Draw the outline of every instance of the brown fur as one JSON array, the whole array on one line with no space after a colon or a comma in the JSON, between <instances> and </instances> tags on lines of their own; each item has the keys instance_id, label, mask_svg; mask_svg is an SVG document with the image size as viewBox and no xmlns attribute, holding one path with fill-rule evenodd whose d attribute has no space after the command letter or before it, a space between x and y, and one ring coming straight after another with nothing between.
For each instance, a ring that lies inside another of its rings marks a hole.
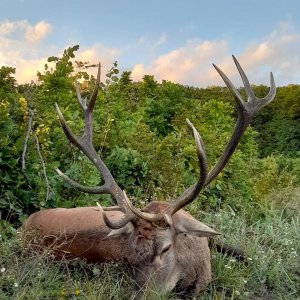
<instances>
[{"instance_id":1,"label":"brown fur","mask_svg":"<svg viewBox=\"0 0 300 300\"><path fill-rule=\"evenodd\" d=\"M89 262L106 262L112 260L130 259L128 244L125 238L119 240L115 239L104 239L111 230L105 225L99 212L96 207L84 207L68 209L63 208L49 209L37 212L33 214L26 220L24 224L26 233L33 229L35 231L34 240L37 244L50 248L55 251L55 255L60 256L64 255L67 258L74 258L78 257L86 259ZM106 213L113 219L123 216L121 212L115 211ZM28 238L33 241L31 233Z\"/></svg>"},{"instance_id":2,"label":"brown fur","mask_svg":"<svg viewBox=\"0 0 300 300\"><path fill-rule=\"evenodd\" d=\"M189 232L183 233L178 228L190 222L200 223L190 215L182 210L178 211L173 217L174 225L169 228L160 228L145 220L139 218L130 224L131 228L129 233L124 232L115 236L108 236L112 231L105 224L99 209L95 207L83 207L68 209L61 208L44 210L33 214L25 221L25 231L29 232L34 229L37 244L49 247L54 251L54 255L58 258L62 256L69 258L79 257L91 262L122 261L126 262L136 270L135 277L138 289L142 290L149 282L150 277L156 287L163 292L172 290L176 286L182 289L191 289L195 294L204 289L211 280L210 253L206 237L193 236ZM144 210L148 212L160 213L166 210L170 204L165 202L151 202ZM119 211L106 211L107 217L111 220L119 220L124 214Z\"/></svg>"},{"instance_id":3,"label":"brown fur","mask_svg":"<svg viewBox=\"0 0 300 300\"><path fill-rule=\"evenodd\" d=\"M176 242L177 258L178 269L181 270L180 274L180 278L176 287L180 290L185 290L191 292L196 295L201 291L205 290L207 286L211 281L211 265L210 258L211 260L210 250L208 244L207 238L203 237L197 237L186 234L181 234L177 236Z\"/></svg>"}]
</instances>

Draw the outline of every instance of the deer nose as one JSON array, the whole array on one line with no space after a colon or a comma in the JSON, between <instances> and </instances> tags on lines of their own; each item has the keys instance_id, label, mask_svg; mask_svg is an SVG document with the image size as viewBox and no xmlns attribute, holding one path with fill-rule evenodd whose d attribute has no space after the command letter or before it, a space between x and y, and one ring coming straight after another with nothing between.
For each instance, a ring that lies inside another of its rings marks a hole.
<instances>
[{"instance_id":1,"label":"deer nose","mask_svg":"<svg viewBox=\"0 0 300 300\"><path fill-rule=\"evenodd\" d=\"M162 268L164 264L160 255L156 255L154 258L153 263L153 267L155 270L160 269Z\"/></svg>"}]
</instances>

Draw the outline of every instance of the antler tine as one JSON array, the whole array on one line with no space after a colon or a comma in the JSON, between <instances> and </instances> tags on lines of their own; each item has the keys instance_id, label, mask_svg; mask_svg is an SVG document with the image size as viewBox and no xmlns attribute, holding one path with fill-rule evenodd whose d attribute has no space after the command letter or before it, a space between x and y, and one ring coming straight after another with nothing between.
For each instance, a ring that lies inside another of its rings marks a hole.
<instances>
[{"instance_id":1,"label":"antler tine","mask_svg":"<svg viewBox=\"0 0 300 300\"><path fill-rule=\"evenodd\" d=\"M213 65L214 67L222 78L226 85L231 91L234 95L237 102L238 108L238 109L242 109L243 107L244 102L242 98L242 97L238 91L234 86L232 83L219 67L217 67L214 63Z\"/></svg>"},{"instance_id":2,"label":"antler tine","mask_svg":"<svg viewBox=\"0 0 300 300\"><path fill-rule=\"evenodd\" d=\"M82 98L81 95L78 84L77 79L75 79L75 86L77 98L83 110L85 111L87 107L86 104L86 98Z\"/></svg>"},{"instance_id":3,"label":"antler tine","mask_svg":"<svg viewBox=\"0 0 300 300\"><path fill-rule=\"evenodd\" d=\"M207 159L205 151L203 142L199 133L190 121L187 119L186 121L189 127L192 131L195 141L198 159L198 163L201 175L197 183L192 186L191 191L189 189L176 199L171 207L165 213L161 213L157 214L143 212L134 207L124 192L125 200L127 205L131 211L137 216L152 222L158 222L163 221L168 224L171 224L172 221L171 216L183 207L192 202L197 196L203 187L205 183L207 176L208 170L207 172L208 166Z\"/></svg>"},{"instance_id":4,"label":"antler tine","mask_svg":"<svg viewBox=\"0 0 300 300\"><path fill-rule=\"evenodd\" d=\"M244 102L240 94L227 77L218 67L214 65L214 66L224 81L227 86L233 94L236 100L238 108L238 116L237 120L232 136L229 141L223 153L211 171L209 173L205 185L208 185L221 171L225 166L232 154L236 148L239 142L241 137L255 114L263 107L271 102L275 98L276 92L275 82L271 72L270 79L270 90L267 96L261 99L255 96L249 82L247 77L244 72L236 58L233 56L234 61L243 81L246 92L247 93L248 101Z\"/></svg>"},{"instance_id":5,"label":"antler tine","mask_svg":"<svg viewBox=\"0 0 300 300\"><path fill-rule=\"evenodd\" d=\"M268 104L275 98L276 94L276 87L274 77L272 72L270 72L270 89L268 95L261 99L261 103L263 103L263 106L261 106L262 109L262 107L267 105Z\"/></svg>"},{"instance_id":6,"label":"antler tine","mask_svg":"<svg viewBox=\"0 0 300 300\"><path fill-rule=\"evenodd\" d=\"M207 158L203 142L201 137L199 133L192 123L187 119L186 120L187 124L192 131L194 137L198 159L198 164L200 171L200 175L199 179L196 184L193 185L191 190L187 190L178 198L176 200L172 206L172 210L171 215L175 214L177 211L190 203L197 197L201 190L204 186L207 178L208 172L208 165Z\"/></svg>"},{"instance_id":7,"label":"antler tine","mask_svg":"<svg viewBox=\"0 0 300 300\"><path fill-rule=\"evenodd\" d=\"M165 222L170 222L170 218L168 216L161 214L157 214L142 212L133 205L127 196L126 192L124 190L123 192L124 198L124 202L125 214L123 218L117 221L111 222L113 221L109 220L102 207L101 207L99 203L97 203L98 206L101 210L105 224L110 228L113 229L119 229L123 227L128 223L134 220L138 217L142 218L151 222L158 222L165 219L167 221Z\"/></svg>"},{"instance_id":8,"label":"antler tine","mask_svg":"<svg viewBox=\"0 0 300 300\"><path fill-rule=\"evenodd\" d=\"M84 186L71 179L57 168L55 170L58 174L60 176L69 184L73 187L78 189L86 193L93 194L98 194L109 193L108 187L107 186L93 187Z\"/></svg>"},{"instance_id":9,"label":"antler tine","mask_svg":"<svg viewBox=\"0 0 300 300\"><path fill-rule=\"evenodd\" d=\"M152 222L156 222L159 221L164 218L164 215L160 214L156 214L152 213L143 212L136 208L131 202L127 196L125 191L123 191L124 193L124 198L127 206L131 212L135 215L139 217L147 220Z\"/></svg>"},{"instance_id":10,"label":"antler tine","mask_svg":"<svg viewBox=\"0 0 300 300\"><path fill-rule=\"evenodd\" d=\"M94 89L91 96L88 107L88 110L92 112L94 107L97 96L100 83L101 71L101 64L99 61L98 68L97 77Z\"/></svg>"},{"instance_id":11,"label":"antler tine","mask_svg":"<svg viewBox=\"0 0 300 300\"><path fill-rule=\"evenodd\" d=\"M90 100L87 108L85 109L84 110L85 126L84 133L82 137L88 144L92 144L92 118L92 114L97 96L99 88L100 82L101 69L101 65L99 61L97 76L97 77L94 89L90 98Z\"/></svg>"},{"instance_id":12,"label":"antler tine","mask_svg":"<svg viewBox=\"0 0 300 300\"><path fill-rule=\"evenodd\" d=\"M73 133L70 128L67 124L66 120L65 120L63 115L57 103L55 101L55 105L63 130L66 136L72 144L73 144L77 147L81 149L80 150L84 151L84 149L82 149L82 145L78 138Z\"/></svg>"},{"instance_id":13,"label":"antler tine","mask_svg":"<svg viewBox=\"0 0 300 300\"><path fill-rule=\"evenodd\" d=\"M106 225L111 229L118 229L122 228L128 223L132 221L137 217L129 211L126 212L124 216L124 217L117 221L112 222L107 216L105 212L105 210L97 201L97 205L103 216L103 219Z\"/></svg>"},{"instance_id":14,"label":"antler tine","mask_svg":"<svg viewBox=\"0 0 300 300\"><path fill-rule=\"evenodd\" d=\"M75 78L75 85L77 98L84 111L85 111L88 109L92 111L95 104L96 99L100 83L101 71L101 64L99 61L98 68L97 77L94 89L91 96L89 103L89 107L87 107L86 103L87 99L81 97L81 93L79 88L77 80Z\"/></svg>"},{"instance_id":15,"label":"antler tine","mask_svg":"<svg viewBox=\"0 0 300 300\"><path fill-rule=\"evenodd\" d=\"M255 100L257 101L256 105L257 107L257 111L261 109L261 108L265 106L273 100L276 94L276 88L274 78L272 72L270 72L270 89L268 95L261 99L255 96L248 79L245 73L241 67L235 56L232 56L236 66L240 74L243 81L247 96L248 96L248 102L251 102Z\"/></svg>"},{"instance_id":16,"label":"antler tine","mask_svg":"<svg viewBox=\"0 0 300 300\"><path fill-rule=\"evenodd\" d=\"M76 86L76 90L78 99L82 107L84 112L85 126L84 132L81 138L78 138L72 131L65 120L63 115L57 103L55 104L61 124L65 134L69 141L82 151L85 154L98 170L102 177L104 181L103 185L99 187L87 187L80 184L74 181L67 176L58 169L55 170L62 178L72 186L84 192L91 193L103 194L107 193L112 195L116 200L119 206L122 211L126 211L126 207L124 205L124 196L121 188L118 186L109 170L104 163L101 158L97 153L92 143L92 114L97 96L98 91L100 82L101 65L99 63L96 83L89 103L87 108L85 102L81 98L78 86Z\"/></svg>"},{"instance_id":17,"label":"antler tine","mask_svg":"<svg viewBox=\"0 0 300 300\"><path fill-rule=\"evenodd\" d=\"M66 175L58 169L55 170L59 175L71 185L83 191L83 192L87 192L96 193L97 190L100 194L109 192L114 196L119 204L120 195L122 191L117 185L112 176L110 172L101 159L97 154L94 148L91 144L86 144L83 139L80 140L71 130L64 118L62 113L57 103L55 104L61 124L65 134L69 141L82 151L85 154L98 170L102 176L105 182L101 187L86 187L80 184L79 184L72 180Z\"/></svg>"},{"instance_id":18,"label":"antler tine","mask_svg":"<svg viewBox=\"0 0 300 300\"><path fill-rule=\"evenodd\" d=\"M131 215L131 216L126 215L122 218L120 220L113 222L109 220L105 212L103 210L103 219L106 225L111 229L120 229L127 225L129 222L133 221L136 217L135 215Z\"/></svg>"},{"instance_id":19,"label":"antler tine","mask_svg":"<svg viewBox=\"0 0 300 300\"><path fill-rule=\"evenodd\" d=\"M232 55L234 62L238 70L243 82L247 96L248 96L248 101L252 101L255 97L255 96L252 89L248 79L245 73L241 67L239 63L235 57L236 56Z\"/></svg>"},{"instance_id":20,"label":"antler tine","mask_svg":"<svg viewBox=\"0 0 300 300\"><path fill-rule=\"evenodd\" d=\"M103 176L105 178L109 179L113 179L113 178L110 172L104 164L103 162L97 154L93 146L85 143L83 139L81 140L73 133L65 120L63 115L57 103L55 103L55 104L61 124L65 134L69 141L82 151L90 160L100 172Z\"/></svg>"}]
</instances>

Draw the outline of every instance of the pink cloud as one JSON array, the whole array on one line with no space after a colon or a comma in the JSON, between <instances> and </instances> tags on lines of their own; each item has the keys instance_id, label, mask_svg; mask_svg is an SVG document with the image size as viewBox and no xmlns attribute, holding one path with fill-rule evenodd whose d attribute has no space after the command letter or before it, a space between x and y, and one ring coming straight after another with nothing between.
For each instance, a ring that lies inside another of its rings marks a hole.
<instances>
[{"instance_id":1,"label":"pink cloud","mask_svg":"<svg viewBox=\"0 0 300 300\"><path fill-rule=\"evenodd\" d=\"M134 80L140 80L144 74L153 74L158 81L164 79L184 84L197 86L224 85L222 80L210 63L215 62L237 86L243 85L231 57L230 46L227 41L223 40L217 41L197 41L187 42L185 46L179 48L154 58L148 65L140 64L134 66L132 73ZM248 76L250 81L255 84L269 84L269 75L270 71L274 72L276 81L281 85L294 82L300 79L300 33L295 32L289 23L282 23L273 31L267 36L261 39L261 41L253 43L240 52L235 54Z\"/></svg>"}]
</instances>

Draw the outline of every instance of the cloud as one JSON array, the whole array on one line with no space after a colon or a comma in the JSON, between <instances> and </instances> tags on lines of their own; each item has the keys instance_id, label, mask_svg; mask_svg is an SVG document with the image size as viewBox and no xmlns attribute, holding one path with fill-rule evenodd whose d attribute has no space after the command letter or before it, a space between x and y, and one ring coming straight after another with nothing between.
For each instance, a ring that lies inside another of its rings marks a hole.
<instances>
[{"instance_id":1,"label":"cloud","mask_svg":"<svg viewBox=\"0 0 300 300\"><path fill-rule=\"evenodd\" d=\"M256 71L260 71L260 74L267 74L261 69L268 67L269 69L274 71L275 76L280 84L287 84L292 82L296 82L300 83L300 33L295 31L289 22L281 23L281 24L265 38L262 42L247 49L242 53L241 58L249 68L253 69L253 76L256 76ZM261 80L261 75L257 77Z\"/></svg>"},{"instance_id":2,"label":"cloud","mask_svg":"<svg viewBox=\"0 0 300 300\"><path fill-rule=\"evenodd\" d=\"M29 26L26 30L25 35L25 39L29 42L36 42L44 38L47 34L51 32L52 29L50 24L47 23L43 21L40 22L39 22L34 26Z\"/></svg>"},{"instance_id":3,"label":"cloud","mask_svg":"<svg viewBox=\"0 0 300 300\"><path fill-rule=\"evenodd\" d=\"M83 61L87 61L92 63L96 63L100 61L104 72L108 71L112 66L113 63L117 58L120 52L117 48L112 48L106 47L103 45L99 43L97 43L88 48L84 48L78 52L76 56L76 60ZM92 73L96 74L97 70L96 70Z\"/></svg>"},{"instance_id":4,"label":"cloud","mask_svg":"<svg viewBox=\"0 0 300 300\"><path fill-rule=\"evenodd\" d=\"M144 74L153 74L157 80L161 80L166 79L175 82L179 82L183 84L194 85L199 85L201 81L201 85L211 85L214 78L211 72L211 63L214 57L225 58L228 51L228 43L224 40L219 41L190 41L183 47L171 51L154 59L148 66L142 64L138 64L134 66L132 73L134 80L140 80Z\"/></svg>"},{"instance_id":5,"label":"cloud","mask_svg":"<svg viewBox=\"0 0 300 300\"><path fill-rule=\"evenodd\" d=\"M30 60L20 59L15 67L16 67L16 78L19 84L20 83L27 83L33 81L31 80L35 81L37 78L37 70L42 71L47 61L47 58L43 58L35 60Z\"/></svg>"},{"instance_id":6,"label":"cloud","mask_svg":"<svg viewBox=\"0 0 300 300\"><path fill-rule=\"evenodd\" d=\"M37 22L36 24L32 25L26 20L22 20L13 22L7 20L0 23L0 46L1 50L0 57L0 65L12 66L16 68L16 78L23 82L28 82L36 77L37 67L43 66L46 61L45 53L43 48L39 43L52 31L52 26L44 21Z\"/></svg>"},{"instance_id":7,"label":"cloud","mask_svg":"<svg viewBox=\"0 0 300 300\"><path fill-rule=\"evenodd\" d=\"M257 84L269 84L269 74L271 70L274 75L277 85L285 85L291 83L300 83L300 33L295 31L289 22L287 22L278 24L278 27L265 37L261 39L261 41L250 45L237 55L238 59L249 78L252 83ZM220 63L220 67L235 81L239 81L241 86L241 81L232 60L228 57L224 61Z\"/></svg>"},{"instance_id":8,"label":"cloud","mask_svg":"<svg viewBox=\"0 0 300 300\"><path fill-rule=\"evenodd\" d=\"M167 35L164 33L162 33L158 40L154 42L150 50L151 55L155 55L157 49L161 46L166 43L167 39Z\"/></svg>"},{"instance_id":9,"label":"cloud","mask_svg":"<svg viewBox=\"0 0 300 300\"><path fill-rule=\"evenodd\" d=\"M111 68L113 62L121 56L123 60L120 64L127 64L126 69L132 69L132 76L134 80L139 80L146 74L153 74L157 80L168 80L188 85L203 87L214 85L224 85L223 81L212 66L212 62L216 63L226 74L236 86L241 86L242 82L231 57L231 43L227 40L201 40L197 39L189 40L181 46L159 55L158 53L169 47L166 33L163 33L154 41L144 36L135 44L124 45L121 49L110 47L98 43L80 48L76 55L76 59L93 63L97 63L100 59L103 66L103 73ZM246 45L244 49L238 53L234 53L248 76L251 83L256 84L269 84L269 72L273 71L277 85L283 85L291 83L300 83L300 33L295 30L290 22L284 22L279 24L270 34ZM33 24L25 20L13 22L7 20L0 23L0 65L16 67L16 77L19 83L29 82L36 79L36 73L43 70L48 56L61 56L63 51L68 45L57 46L50 43L48 38L54 29L52 25L43 20ZM76 40L71 46L76 45ZM93 74L97 71L93 70Z\"/></svg>"},{"instance_id":10,"label":"cloud","mask_svg":"<svg viewBox=\"0 0 300 300\"><path fill-rule=\"evenodd\" d=\"M14 67L16 68L16 78L19 83L29 82L37 79L37 70L42 72L49 56L60 56L68 45L66 45L62 48L57 47L50 44L40 43L52 32L52 25L42 20L35 24L31 24L26 20L22 20L13 22L6 20L8 21L0 22L0 66L4 65ZM88 61L95 64L101 57L101 62L104 67L104 70L109 69L118 54L118 50L114 48L109 48L100 44L96 44L92 46L80 49L76 56L76 59L82 61ZM96 72L95 69L92 73Z\"/></svg>"},{"instance_id":11,"label":"cloud","mask_svg":"<svg viewBox=\"0 0 300 300\"><path fill-rule=\"evenodd\" d=\"M0 23L0 36L1 40L8 40L8 39L13 41L20 40L31 43L34 42L34 43L39 41L46 37L48 33L50 33L52 29L52 26L44 21L41 21L32 26L27 20L23 20L12 22L7 20Z\"/></svg>"},{"instance_id":12,"label":"cloud","mask_svg":"<svg viewBox=\"0 0 300 300\"><path fill-rule=\"evenodd\" d=\"M75 60L80 61L92 63L99 63L99 58L102 66L102 75L111 68L115 60L118 53L117 49L105 47L100 44L96 44L92 46L80 49L76 54ZM29 82L32 80L36 80L37 76L36 77L37 71L43 72L46 62L51 68L51 63L47 63L47 58L54 55L60 57L62 54L64 49L70 47L67 45L62 49L56 49L55 54L53 48L50 54L42 58L34 60L20 59L16 66L17 70L16 77L19 83ZM96 76L97 72L97 68L88 69L88 73Z\"/></svg>"},{"instance_id":13,"label":"cloud","mask_svg":"<svg viewBox=\"0 0 300 300\"><path fill-rule=\"evenodd\" d=\"M230 46L229 42L225 40L207 41L195 41L188 41L184 46L154 58L148 65L138 64L134 66L132 74L134 80L140 80L144 74L153 74L158 81L164 79L188 85L202 86L217 85L224 85L221 78L211 65L211 62L215 62L237 86L241 86L242 82L230 55ZM239 53L235 54L249 78L250 82L256 84L269 84L269 72L273 70L277 84L282 85L293 83L300 83L300 33L295 31L289 22L285 22L278 25L276 29L258 42L252 43Z\"/></svg>"}]
</instances>

